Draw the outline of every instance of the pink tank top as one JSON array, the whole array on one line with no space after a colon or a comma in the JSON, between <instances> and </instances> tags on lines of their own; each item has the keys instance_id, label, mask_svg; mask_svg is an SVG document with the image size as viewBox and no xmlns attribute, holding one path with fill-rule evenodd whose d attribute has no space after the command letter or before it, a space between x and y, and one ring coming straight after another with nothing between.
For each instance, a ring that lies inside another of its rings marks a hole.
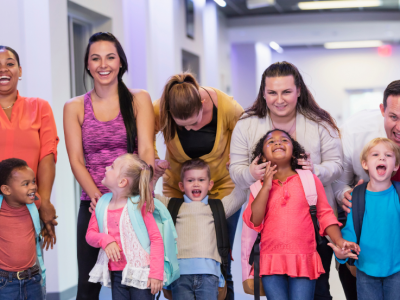
<instances>
[{"instance_id":1,"label":"pink tank top","mask_svg":"<svg viewBox=\"0 0 400 300\"><path fill-rule=\"evenodd\" d=\"M102 185L101 182L104 177L106 166L110 166L117 157L123 154L127 153L127 135L121 111L114 120L103 122L97 120L94 113L89 91L84 97L84 118L82 126L82 139L83 149L86 166L96 185L102 194L109 193L109 189ZM81 200L90 200L90 198L83 189L82 191ZM137 137L136 140L136 145L134 153L137 153Z\"/></svg>"}]
</instances>

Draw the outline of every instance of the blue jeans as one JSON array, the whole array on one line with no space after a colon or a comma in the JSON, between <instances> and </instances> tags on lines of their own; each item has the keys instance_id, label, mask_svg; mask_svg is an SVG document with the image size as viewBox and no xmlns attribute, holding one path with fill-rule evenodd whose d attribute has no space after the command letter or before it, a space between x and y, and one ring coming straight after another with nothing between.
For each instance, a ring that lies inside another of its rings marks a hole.
<instances>
[{"instance_id":1,"label":"blue jeans","mask_svg":"<svg viewBox=\"0 0 400 300\"><path fill-rule=\"evenodd\" d=\"M386 277L376 277L370 276L361 271L357 268L357 289L358 299L363 300L400 300L400 271L390 276Z\"/></svg>"},{"instance_id":2,"label":"blue jeans","mask_svg":"<svg viewBox=\"0 0 400 300\"><path fill-rule=\"evenodd\" d=\"M151 294L151 289L140 289L128 286L121 284L122 278L122 271L111 271L111 279L112 299L115 300L126 300L124 299L131 300L129 299L136 300L153 300L155 296Z\"/></svg>"},{"instance_id":3,"label":"blue jeans","mask_svg":"<svg viewBox=\"0 0 400 300\"><path fill-rule=\"evenodd\" d=\"M171 286L173 300L217 300L218 296L218 287L219 279L216 275L202 274L192 275L181 275L180 278L173 282Z\"/></svg>"},{"instance_id":4,"label":"blue jeans","mask_svg":"<svg viewBox=\"0 0 400 300\"><path fill-rule=\"evenodd\" d=\"M228 230L230 246L231 250L233 250L233 247L235 235L239 217L240 217L241 209L238 210L238 211L227 219ZM231 271L231 260L229 259L228 261L227 278L225 278L227 286L227 293L226 300L234 300L234 289Z\"/></svg>"},{"instance_id":5,"label":"blue jeans","mask_svg":"<svg viewBox=\"0 0 400 300\"><path fill-rule=\"evenodd\" d=\"M43 300L44 298L42 290L41 281L42 278L40 274L36 274L38 275L33 275L30 279L20 280L13 278L0 277L0 299L9 300Z\"/></svg>"},{"instance_id":6,"label":"blue jeans","mask_svg":"<svg viewBox=\"0 0 400 300\"><path fill-rule=\"evenodd\" d=\"M287 275L263 275L262 278L262 284L268 300L314 300L314 293L316 282L316 280L310 280L309 278L301 277L292 278Z\"/></svg>"}]
</instances>

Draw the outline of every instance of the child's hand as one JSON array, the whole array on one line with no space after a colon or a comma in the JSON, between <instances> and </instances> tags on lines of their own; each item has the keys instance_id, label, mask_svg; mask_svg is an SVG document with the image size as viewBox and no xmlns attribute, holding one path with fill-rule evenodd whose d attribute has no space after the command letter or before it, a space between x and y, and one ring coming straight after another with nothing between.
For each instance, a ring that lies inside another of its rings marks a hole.
<instances>
[{"instance_id":1,"label":"child's hand","mask_svg":"<svg viewBox=\"0 0 400 300\"><path fill-rule=\"evenodd\" d=\"M151 288L151 293L154 295L160 291L161 291L163 286L163 282L162 281L157 279L149 278L146 286Z\"/></svg>"},{"instance_id":2,"label":"child's hand","mask_svg":"<svg viewBox=\"0 0 400 300\"><path fill-rule=\"evenodd\" d=\"M276 167L277 167L276 165L271 167L271 162L267 162L265 170L263 188L266 188L270 190L272 186L272 182L274 174L277 173Z\"/></svg>"},{"instance_id":3,"label":"child's hand","mask_svg":"<svg viewBox=\"0 0 400 300\"><path fill-rule=\"evenodd\" d=\"M42 240L43 240L42 249L45 249L46 247L46 252L50 246L52 250L53 249L53 245L57 244L56 243L56 239L55 237L50 235L47 230L46 227L44 227L41 232Z\"/></svg>"},{"instance_id":4,"label":"child's hand","mask_svg":"<svg viewBox=\"0 0 400 300\"><path fill-rule=\"evenodd\" d=\"M358 259L358 256L360 252L360 247L356 243L343 240L342 247L343 248L340 248L332 243L328 243L328 244L333 250L334 251L337 258L343 260L347 258L356 259ZM355 253L351 252L353 250Z\"/></svg>"},{"instance_id":5,"label":"child's hand","mask_svg":"<svg viewBox=\"0 0 400 300\"><path fill-rule=\"evenodd\" d=\"M117 243L115 242L113 242L109 244L104 249L109 260L114 261L112 262L118 261L121 259L121 255L120 254L121 250Z\"/></svg>"}]
</instances>

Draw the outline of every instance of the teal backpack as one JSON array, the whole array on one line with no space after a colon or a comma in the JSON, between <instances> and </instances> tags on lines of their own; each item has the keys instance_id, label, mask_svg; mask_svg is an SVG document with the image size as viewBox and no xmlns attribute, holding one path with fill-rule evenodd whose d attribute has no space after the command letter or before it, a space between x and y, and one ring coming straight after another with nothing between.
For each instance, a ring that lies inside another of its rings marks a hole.
<instances>
[{"instance_id":1,"label":"teal backpack","mask_svg":"<svg viewBox=\"0 0 400 300\"><path fill-rule=\"evenodd\" d=\"M39 263L40 271L41 269L42 283L42 287L45 287L46 281L46 275L45 273L46 269L44 264L41 246L40 239L41 226L38 209L37 208L34 202L30 204L26 204L29 211L34 225L35 231L36 250L37 252L37 263ZM0 209L2 204L3 199L3 195L0 195Z\"/></svg>"},{"instance_id":2,"label":"teal backpack","mask_svg":"<svg viewBox=\"0 0 400 300\"><path fill-rule=\"evenodd\" d=\"M157 224L163 240L164 246L164 270L166 274L167 280L164 286L167 286L180 277L177 255L178 251L177 248L177 235L173 221L168 210L161 201L154 199L155 210L154 210L153 215ZM128 198L127 205L128 212L131 223L141 245L146 252L150 254L150 240L141 212L137 207L139 200L139 196L137 196ZM104 221L103 220L105 212L112 198L112 193L107 193L100 198L97 204L95 211L99 229L102 234Z\"/></svg>"}]
</instances>

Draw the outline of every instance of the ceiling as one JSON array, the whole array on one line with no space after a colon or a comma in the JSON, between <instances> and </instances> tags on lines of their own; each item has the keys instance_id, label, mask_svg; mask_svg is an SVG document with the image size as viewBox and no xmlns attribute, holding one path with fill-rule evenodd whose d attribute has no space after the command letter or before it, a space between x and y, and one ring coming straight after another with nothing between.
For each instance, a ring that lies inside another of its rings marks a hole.
<instances>
[{"instance_id":1,"label":"ceiling","mask_svg":"<svg viewBox=\"0 0 400 300\"><path fill-rule=\"evenodd\" d=\"M375 11L399 11L400 5L399 0L381 0L382 6L377 7L363 8L344 9L326 10L304 11L300 10L297 5L300 0L275 0L275 5L256 9L247 9L246 0L224 0L227 4L226 7L219 7L220 11L224 13L228 18L243 17L247 16L264 15L298 14L307 13L335 12L342 12L361 11L359 10L370 12ZM301 0L304 1L311 1L309 0Z\"/></svg>"}]
</instances>

